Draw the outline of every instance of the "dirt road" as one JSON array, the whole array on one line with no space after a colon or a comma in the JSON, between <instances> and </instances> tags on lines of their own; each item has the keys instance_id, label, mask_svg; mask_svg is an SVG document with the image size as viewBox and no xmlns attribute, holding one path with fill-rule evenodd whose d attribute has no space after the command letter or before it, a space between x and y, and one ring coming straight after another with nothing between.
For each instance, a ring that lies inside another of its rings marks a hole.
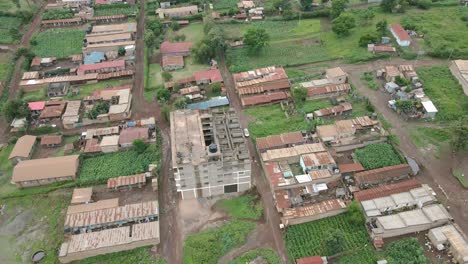
<instances>
[{"instance_id":1,"label":"dirt road","mask_svg":"<svg viewBox=\"0 0 468 264\"><path fill-rule=\"evenodd\" d=\"M40 29L42 19L42 15L44 11L47 4L47 1L38 4L42 4L37 12L36 12L28 29L23 36L20 43L16 48L22 48L20 47L29 48L30 46L30 41L34 33ZM21 70L21 66L26 58L22 57L16 61L14 72L10 82L9 89L9 98L12 99L16 98L19 83L21 79L22 75Z\"/></svg>"},{"instance_id":2,"label":"dirt road","mask_svg":"<svg viewBox=\"0 0 468 264\"><path fill-rule=\"evenodd\" d=\"M283 263L289 263L282 237L282 233L279 227L280 221L280 217L276 209L270 189L269 185L265 177L261 166L258 161L260 159L251 140L247 140L247 145L251 156L255 156L255 160L252 164L252 181L261 196L264 209L264 216L266 220L266 224L268 227L267 231L268 235L264 237L258 237L260 244L267 246L273 241L273 248L279 255ZM224 56L221 56L220 61L220 69L222 73L227 91L229 96L231 107L234 107L239 114L241 126L246 128L248 125L248 117L244 115L239 98L235 93L234 87L234 80L227 68ZM239 254L244 252L238 252Z\"/></svg>"}]
</instances>

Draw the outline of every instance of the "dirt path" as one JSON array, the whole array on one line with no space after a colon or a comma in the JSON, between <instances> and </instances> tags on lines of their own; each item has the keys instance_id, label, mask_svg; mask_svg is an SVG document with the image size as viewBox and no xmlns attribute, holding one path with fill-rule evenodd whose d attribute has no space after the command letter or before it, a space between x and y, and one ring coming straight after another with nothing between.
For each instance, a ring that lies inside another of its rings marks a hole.
<instances>
[{"instance_id":1,"label":"dirt path","mask_svg":"<svg viewBox=\"0 0 468 264\"><path fill-rule=\"evenodd\" d=\"M361 94L367 96L378 112L382 113L386 120L392 124L391 132L399 137L400 141L399 147L405 155L415 158L422 166L422 172L416 177L421 181L428 184L438 193L438 197L444 204L450 208L450 213L466 234L468 232L468 190L463 188L451 174L450 168L455 161L464 157L455 157L450 153L442 153L440 159L421 151L412 141L409 133L411 129L417 126L432 127L438 127L437 124L418 122L406 122L392 110L387 106L388 96L381 91L374 91L367 88L360 79L363 72L375 70L382 66L382 62L377 62L364 65L347 65L342 67L350 74L350 82L353 83ZM405 61L401 63L416 65L416 67L436 64L445 61L435 60L422 60L415 63ZM400 63L395 60L391 60L392 64Z\"/></svg>"},{"instance_id":2,"label":"dirt path","mask_svg":"<svg viewBox=\"0 0 468 264\"><path fill-rule=\"evenodd\" d=\"M34 33L40 29L42 19L42 15L48 2L42 2L42 6L39 9L34 16L30 26L23 36L20 43L17 47L18 48L22 47L26 48L30 48L30 41ZM12 78L10 82L9 89L9 98L12 99L16 98L19 83L21 79L22 75L21 66L26 58L22 57L16 61L15 67Z\"/></svg>"},{"instance_id":3,"label":"dirt path","mask_svg":"<svg viewBox=\"0 0 468 264\"><path fill-rule=\"evenodd\" d=\"M258 246L262 245L267 246L273 242L272 248L278 253L283 263L289 263L282 237L283 235L279 228L280 221L280 217L276 209L270 189L262 170L261 165L255 161L252 164L252 181L261 196L262 201L264 208L264 216L266 220L266 226L268 227L265 232L265 236L257 237L258 242ZM235 108L239 115L241 126L246 128L248 125L248 118L242 111L241 103L234 90L234 80L227 68L224 56L221 56L220 61L220 69L224 78L231 106ZM255 156L255 160L260 160L252 141L248 140L247 145L251 156Z\"/></svg>"}]
</instances>

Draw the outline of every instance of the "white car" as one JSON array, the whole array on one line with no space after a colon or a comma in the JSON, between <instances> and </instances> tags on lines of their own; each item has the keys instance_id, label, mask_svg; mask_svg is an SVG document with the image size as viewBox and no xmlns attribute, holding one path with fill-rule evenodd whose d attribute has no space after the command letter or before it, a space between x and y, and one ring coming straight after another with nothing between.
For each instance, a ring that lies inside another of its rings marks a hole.
<instances>
[{"instance_id":1,"label":"white car","mask_svg":"<svg viewBox=\"0 0 468 264\"><path fill-rule=\"evenodd\" d=\"M247 128L244 128L244 135L245 137L249 137L250 133L249 135L249 132Z\"/></svg>"}]
</instances>

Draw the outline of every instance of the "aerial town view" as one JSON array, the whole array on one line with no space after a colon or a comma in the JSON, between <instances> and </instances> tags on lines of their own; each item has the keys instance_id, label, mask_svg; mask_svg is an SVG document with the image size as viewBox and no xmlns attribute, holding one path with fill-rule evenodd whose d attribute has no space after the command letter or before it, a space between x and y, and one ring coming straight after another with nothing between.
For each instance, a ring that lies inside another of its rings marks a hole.
<instances>
[{"instance_id":1,"label":"aerial town view","mask_svg":"<svg viewBox=\"0 0 468 264\"><path fill-rule=\"evenodd\" d=\"M468 264L468 73L468 0L0 0L0 264L32 263L39 264L381 264Z\"/></svg>"}]
</instances>

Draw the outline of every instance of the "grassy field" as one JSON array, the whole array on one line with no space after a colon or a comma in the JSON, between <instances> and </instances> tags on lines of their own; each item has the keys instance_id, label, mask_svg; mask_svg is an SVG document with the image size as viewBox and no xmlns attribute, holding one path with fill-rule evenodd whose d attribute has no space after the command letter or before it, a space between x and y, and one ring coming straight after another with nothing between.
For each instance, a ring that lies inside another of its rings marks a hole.
<instances>
[{"instance_id":1,"label":"grassy field","mask_svg":"<svg viewBox=\"0 0 468 264\"><path fill-rule=\"evenodd\" d=\"M29 261L30 255L35 251L41 249L48 253L42 263L58 263L57 254L61 243L63 239L63 224L66 208L72 192L60 190L46 195L29 195L19 198L4 200L2 203L6 204L5 219L1 227L11 231L3 231L0 235L0 258L6 261L5 263L24 263Z\"/></svg>"},{"instance_id":2,"label":"grassy field","mask_svg":"<svg viewBox=\"0 0 468 264\"><path fill-rule=\"evenodd\" d=\"M0 53L0 80L5 80L10 73L13 67L12 63L13 57L11 53Z\"/></svg>"},{"instance_id":3,"label":"grassy field","mask_svg":"<svg viewBox=\"0 0 468 264\"><path fill-rule=\"evenodd\" d=\"M184 58L185 64L184 68L176 70L171 72L172 75L174 80L176 80L193 76L194 72L197 71L207 70L209 67L208 65L200 64L194 61L192 57L188 57Z\"/></svg>"},{"instance_id":4,"label":"grassy field","mask_svg":"<svg viewBox=\"0 0 468 264\"><path fill-rule=\"evenodd\" d=\"M468 115L468 97L464 95L462 88L446 66L436 66L432 67L423 67L416 70L424 85L424 93L431 99L438 110L436 117L436 121L452 121Z\"/></svg>"},{"instance_id":5,"label":"grassy field","mask_svg":"<svg viewBox=\"0 0 468 264\"><path fill-rule=\"evenodd\" d=\"M280 264L281 260L276 253L276 252L271 249L267 248L257 248L259 249L252 250L247 252L233 260L228 263L229 264L241 264L250 263L256 259L256 258L261 257L266 260L267 264Z\"/></svg>"},{"instance_id":6,"label":"grassy field","mask_svg":"<svg viewBox=\"0 0 468 264\"><path fill-rule=\"evenodd\" d=\"M0 44L11 44L17 42L18 40L13 38L11 35L9 30L12 28L16 30L20 28L22 23L20 19L16 17L10 17L0 16L0 34L3 38L0 38Z\"/></svg>"},{"instance_id":7,"label":"grassy field","mask_svg":"<svg viewBox=\"0 0 468 264\"><path fill-rule=\"evenodd\" d=\"M344 235L344 250L347 250L359 248L369 243L369 240L367 232L364 226L358 226L352 225L348 222L348 218L346 214L340 214L340 215L302 224L290 226L287 230L284 237L286 249L289 257L293 260L304 257L317 255L321 256L325 256L329 254L328 250L324 247L324 238L333 230L341 230Z\"/></svg>"},{"instance_id":8,"label":"grassy field","mask_svg":"<svg viewBox=\"0 0 468 264\"><path fill-rule=\"evenodd\" d=\"M82 29L68 29L62 28L64 29L51 29L41 32L34 36L33 40L37 41L37 45L32 45L32 50L37 56L44 57L49 57L66 58L71 55L75 54L79 54L82 52L83 40L85 33Z\"/></svg>"},{"instance_id":9,"label":"grassy field","mask_svg":"<svg viewBox=\"0 0 468 264\"><path fill-rule=\"evenodd\" d=\"M244 244L247 236L254 228L256 224L249 222L235 221L231 221L219 227L208 229L199 233L188 236L185 241L183 251L183 264L216 264L221 257L231 250Z\"/></svg>"},{"instance_id":10,"label":"grassy field","mask_svg":"<svg viewBox=\"0 0 468 264\"><path fill-rule=\"evenodd\" d=\"M250 219L257 220L261 217L263 212L263 208L262 203L258 200L259 198L248 194L241 196L227 199L219 200L218 204L220 208L227 212L232 218L241 219Z\"/></svg>"},{"instance_id":11,"label":"grassy field","mask_svg":"<svg viewBox=\"0 0 468 264\"><path fill-rule=\"evenodd\" d=\"M28 92L23 95L22 99L27 102L40 101L46 100L47 99L46 92L42 89L40 89L40 90Z\"/></svg>"},{"instance_id":12,"label":"grassy field","mask_svg":"<svg viewBox=\"0 0 468 264\"><path fill-rule=\"evenodd\" d=\"M454 7L446 7L432 8L423 12L416 10L410 10L402 21L403 25L407 24L415 26L417 30L426 35L424 37L423 46L429 53L435 55L439 54L443 57L447 57L458 58L468 59L468 45L466 45L466 39L468 39L468 32L466 22L462 21L462 11L465 8L456 6Z\"/></svg>"},{"instance_id":13,"label":"grassy field","mask_svg":"<svg viewBox=\"0 0 468 264\"><path fill-rule=\"evenodd\" d=\"M249 129L251 138L255 139L259 137L264 137L270 135L275 135L287 132L297 131L307 129L309 128L309 126L301 115L296 115L292 117L286 118L284 113L279 104L269 105L250 108L244 110L251 119L252 121L249 122Z\"/></svg>"},{"instance_id":14,"label":"grassy field","mask_svg":"<svg viewBox=\"0 0 468 264\"><path fill-rule=\"evenodd\" d=\"M378 83L377 85L375 77L373 73L374 72L366 72L361 76L361 80L366 84L368 88L374 90L378 90L379 88Z\"/></svg>"},{"instance_id":15,"label":"grassy field","mask_svg":"<svg viewBox=\"0 0 468 264\"><path fill-rule=\"evenodd\" d=\"M93 92L101 90L112 87L120 86L133 83L130 79L113 79L115 80L110 80L100 81L96 83L81 85L75 87L80 89L79 90L79 94L73 95L71 94L66 96L67 99L72 100L78 100L93 94Z\"/></svg>"},{"instance_id":16,"label":"grassy field","mask_svg":"<svg viewBox=\"0 0 468 264\"><path fill-rule=\"evenodd\" d=\"M74 262L76 264L94 264L98 263L115 264L136 264L134 263L143 264L167 264L167 262L161 259L154 259L150 252L150 247L142 247L136 249L114 253L98 256L93 257L78 261Z\"/></svg>"},{"instance_id":17,"label":"grassy field","mask_svg":"<svg viewBox=\"0 0 468 264\"><path fill-rule=\"evenodd\" d=\"M187 42L191 42L195 43L201 40L204 36L203 27L203 23L199 22L194 22L192 23L191 23L187 26L181 27L179 30L175 31L169 30L171 31L167 33L167 38L165 39L171 39L177 35L185 35L186 39L183 41Z\"/></svg>"},{"instance_id":18,"label":"grassy field","mask_svg":"<svg viewBox=\"0 0 468 264\"><path fill-rule=\"evenodd\" d=\"M15 3L15 1L7 0L3 0L1 1L0 2L0 10L8 12L25 11L31 11L36 9L37 8L33 1L29 0L19 0L19 8Z\"/></svg>"},{"instance_id":19,"label":"grassy field","mask_svg":"<svg viewBox=\"0 0 468 264\"><path fill-rule=\"evenodd\" d=\"M161 156L159 144L150 144L145 152L140 154L133 150L123 151L84 158L80 170L79 177L76 182L80 185L91 185L106 182L108 178L131 175L145 172L150 164L154 163L158 164Z\"/></svg>"},{"instance_id":20,"label":"grassy field","mask_svg":"<svg viewBox=\"0 0 468 264\"><path fill-rule=\"evenodd\" d=\"M410 137L414 144L419 148L425 148L432 145L436 147L436 152L434 153L436 157L440 155L441 151L444 147L448 146L451 136L450 132L446 129L442 129L425 127L417 127L410 130Z\"/></svg>"},{"instance_id":21,"label":"grassy field","mask_svg":"<svg viewBox=\"0 0 468 264\"><path fill-rule=\"evenodd\" d=\"M160 65L158 64L149 64L148 81L145 87L144 93L144 97L146 101L152 101L155 99L156 93L156 88L164 83L161 74L162 70Z\"/></svg>"}]
</instances>

